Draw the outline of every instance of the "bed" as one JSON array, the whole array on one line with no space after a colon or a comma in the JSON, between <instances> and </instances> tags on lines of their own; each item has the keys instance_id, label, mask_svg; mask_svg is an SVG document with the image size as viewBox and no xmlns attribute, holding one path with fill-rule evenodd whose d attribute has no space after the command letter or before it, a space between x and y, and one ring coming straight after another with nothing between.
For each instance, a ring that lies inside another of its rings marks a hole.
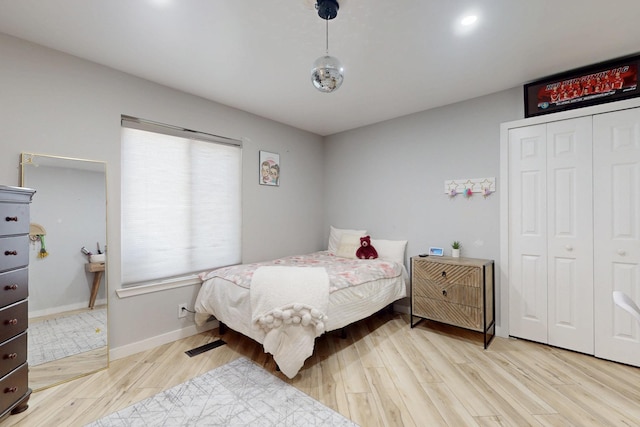
<instances>
[{"instance_id":1,"label":"bed","mask_svg":"<svg viewBox=\"0 0 640 427\"><path fill-rule=\"evenodd\" d=\"M272 354L281 371L292 379L313 352L315 338L326 332L340 329L354 322L365 318L406 296L408 274L403 262L406 241L372 240L372 244L378 251L378 259L358 260L355 253L362 230L343 230L331 228L328 250L282 258L271 261L219 268L199 275L203 282L195 303L195 323L201 325L213 316L228 327L261 343L267 352Z\"/></svg>"}]
</instances>

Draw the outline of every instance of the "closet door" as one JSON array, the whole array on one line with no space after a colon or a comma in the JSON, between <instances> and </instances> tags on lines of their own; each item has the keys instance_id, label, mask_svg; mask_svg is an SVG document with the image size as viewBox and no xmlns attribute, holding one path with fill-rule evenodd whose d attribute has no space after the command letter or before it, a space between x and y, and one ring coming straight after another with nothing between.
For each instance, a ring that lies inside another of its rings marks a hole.
<instances>
[{"instance_id":1,"label":"closet door","mask_svg":"<svg viewBox=\"0 0 640 427\"><path fill-rule=\"evenodd\" d=\"M547 239L546 158L547 154L546 125L509 129L509 335L540 342L547 343Z\"/></svg>"},{"instance_id":2,"label":"closet door","mask_svg":"<svg viewBox=\"0 0 640 427\"><path fill-rule=\"evenodd\" d=\"M613 304L612 295L613 290L623 291L640 305L640 108L636 108L594 116L594 163L595 277L595 354L599 357L633 365L640 366L640 325L626 312Z\"/></svg>"},{"instance_id":3,"label":"closet door","mask_svg":"<svg viewBox=\"0 0 640 427\"><path fill-rule=\"evenodd\" d=\"M592 165L592 117L586 117L509 130L509 231L509 321L510 335L590 354L594 353L593 322L593 266Z\"/></svg>"},{"instance_id":4,"label":"closet door","mask_svg":"<svg viewBox=\"0 0 640 427\"><path fill-rule=\"evenodd\" d=\"M594 355L593 270L592 136L592 117L583 117L575 119L547 123L547 244L548 344Z\"/></svg>"}]
</instances>

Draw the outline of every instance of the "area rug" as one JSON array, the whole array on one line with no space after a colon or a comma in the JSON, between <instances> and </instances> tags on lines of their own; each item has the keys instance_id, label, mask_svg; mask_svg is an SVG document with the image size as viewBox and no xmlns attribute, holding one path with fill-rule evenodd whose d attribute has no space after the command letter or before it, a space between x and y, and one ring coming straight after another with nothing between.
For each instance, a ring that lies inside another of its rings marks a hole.
<instances>
[{"instance_id":1,"label":"area rug","mask_svg":"<svg viewBox=\"0 0 640 427\"><path fill-rule=\"evenodd\" d=\"M107 319L106 308L102 308L60 317L30 324L28 334L28 362L31 367L51 361L103 347L107 345L107 336L106 323Z\"/></svg>"},{"instance_id":2,"label":"area rug","mask_svg":"<svg viewBox=\"0 0 640 427\"><path fill-rule=\"evenodd\" d=\"M341 426L358 427L353 422L264 370L246 358L239 358L229 363L135 404L88 425L92 427L115 426L293 426Z\"/></svg>"}]
</instances>

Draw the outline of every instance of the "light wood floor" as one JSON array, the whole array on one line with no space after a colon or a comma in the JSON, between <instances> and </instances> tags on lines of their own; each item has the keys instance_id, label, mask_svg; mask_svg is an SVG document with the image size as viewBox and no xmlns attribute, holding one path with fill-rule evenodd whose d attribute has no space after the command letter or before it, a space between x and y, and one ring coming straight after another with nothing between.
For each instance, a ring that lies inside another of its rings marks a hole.
<instances>
[{"instance_id":1,"label":"light wood floor","mask_svg":"<svg viewBox=\"0 0 640 427\"><path fill-rule=\"evenodd\" d=\"M107 346L93 350L68 356L42 364L29 367L29 385L34 391L39 390L70 379L82 376L83 373L96 371L108 365L108 355ZM92 309L86 308L75 310L38 317L30 318L29 325L44 321L86 312ZM95 309L106 309L106 305L96 305Z\"/></svg>"},{"instance_id":2,"label":"light wood floor","mask_svg":"<svg viewBox=\"0 0 640 427\"><path fill-rule=\"evenodd\" d=\"M257 343L231 330L224 335L225 345L191 358L184 351L217 339L217 329L112 362L108 369L32 395L29 408L25 413L9 417L3 425L36 426L81 426L242 356L253 360L286 381L362 426L640 426L640 369L597 359L592 357L520 340L495 338L488 350L482 350L481 335L446 326L424 322L412 330L407 315L384 313L347 327L348 337L342 340L338 333L326 334L317 340L315 353L293 381L275 371L274 362Z\"/></svg>"}]
</instances>

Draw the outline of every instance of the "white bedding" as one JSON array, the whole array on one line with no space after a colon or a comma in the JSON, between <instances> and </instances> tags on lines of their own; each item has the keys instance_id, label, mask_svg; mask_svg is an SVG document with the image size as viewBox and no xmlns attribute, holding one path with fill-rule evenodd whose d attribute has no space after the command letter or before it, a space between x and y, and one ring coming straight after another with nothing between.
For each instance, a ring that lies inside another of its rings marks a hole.
<instances>
[{"instance_id":1,"label":"white bedding","mask_svg":"<svg viewBox=\"0 0 640 427\"><path fill-rule=\"evenodd\" d=\"M331 281L325 326L325 331L336 330L356 321L367 317L406 295L406 283L408 276L405 267L395 262L384 260L357 260L340 258L323 251L303 256L289 257L266 263L259 263L240 266L236 269L228 267L201 274L203 283L195 304L196 323L201 325L212 315L232 329L264 344L265 332L252 324L252 312L250 292L250 280L253 271L261 266L274 265L326 267Z\"/></svg>"}]
</instances>

